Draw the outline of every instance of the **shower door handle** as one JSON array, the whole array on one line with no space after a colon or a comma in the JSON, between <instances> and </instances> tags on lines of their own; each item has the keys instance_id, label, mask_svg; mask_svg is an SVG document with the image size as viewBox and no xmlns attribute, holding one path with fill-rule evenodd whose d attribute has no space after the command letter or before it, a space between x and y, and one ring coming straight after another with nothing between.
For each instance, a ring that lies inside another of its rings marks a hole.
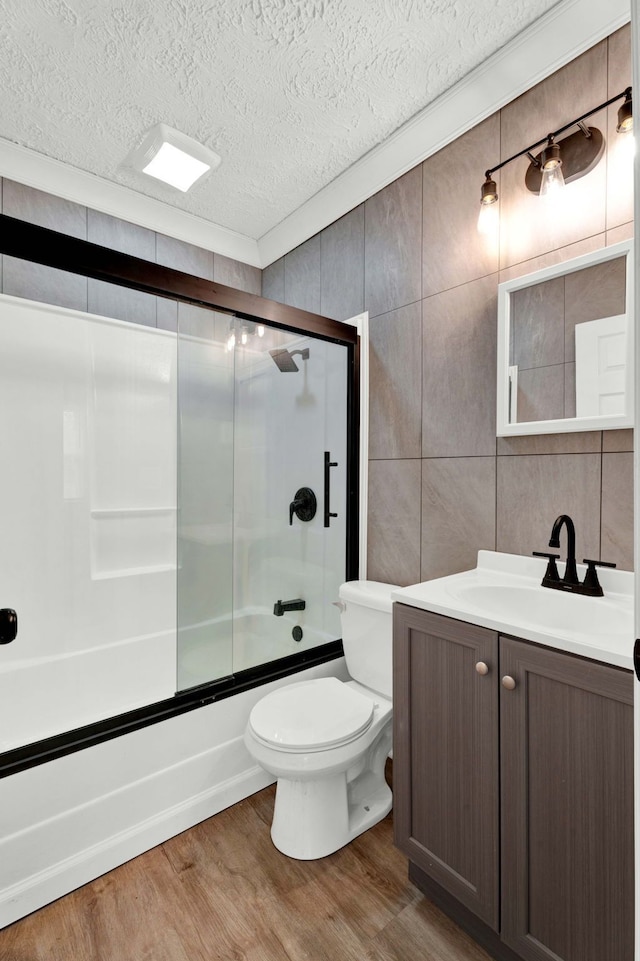
<instances>
[{"instance_id":1,"label":"shower door handle","mask_svg":"<svg viewBox=\"0 0 640 961\"><path fill-rule=\"evenodd\" d=\"M16 611L7 607L6 609L0 609L0 645L11 643L17 636L18 623Z\"/></svg>"},{"instance_id":2,"label":"shower door handle","mask_svg":"<svg viewBox=\"0 0 640 961\"><path fill-rule=\"evenodd\" d=\"M338 462L332 462L330 458L331 456L329 451L324 451L324 528L330 527L330 519L338 517L337 513L330 512L330 468L338 466Z\"/></svg>"}]
</instances>

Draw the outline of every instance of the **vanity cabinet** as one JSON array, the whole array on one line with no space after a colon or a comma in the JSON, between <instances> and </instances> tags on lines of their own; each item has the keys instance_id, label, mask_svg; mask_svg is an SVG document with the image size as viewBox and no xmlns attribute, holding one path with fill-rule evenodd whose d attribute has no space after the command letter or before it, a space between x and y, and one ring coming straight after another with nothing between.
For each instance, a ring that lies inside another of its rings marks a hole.
<instances>
[{"instance_id":1,"label":"vanity cabinet","mask_svg":"<svg viewBox=\"0 0 640 961\"><path fill-rule=\"evenodd\" d=\"M394 607L394 815L396 844L409 857L411 878L473 934L497 959L539 961L633 961L633 685L631 672L509 637L486 629L397 603Z\"/></svg>"}]
</instances>

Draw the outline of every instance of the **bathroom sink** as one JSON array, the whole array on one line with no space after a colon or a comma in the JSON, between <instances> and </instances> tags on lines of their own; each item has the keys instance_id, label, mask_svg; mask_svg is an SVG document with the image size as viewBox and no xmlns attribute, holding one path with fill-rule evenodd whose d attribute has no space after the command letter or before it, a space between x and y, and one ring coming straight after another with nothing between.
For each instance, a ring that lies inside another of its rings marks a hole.
<instances>
[{"instance_id":1,"label":"bathroom sink","mask_svg":"<svg viewBox=\"0 0 640 961\"><path fill-rule=\"evenodd\" d=\"M524 621L532 625L536 625L550 632L559 632L575 634L625 634L630 628L628 611L609 599L601 599L556 591L536 585L518 586L510 584L461 584L456 588L450 587L451 595L470 605L499 615L502 619L517 623Z\"/></svg>"},{"instance_id":2,"label":"bathroom sink","mask_svg":"<svg viewBox=\"0 0 640 961\"><path fill-rule=\"evenodd\" d=\"M392 600L577 654L631 669L634 638L633 597L633 576L631 572L609 570L600 572L605 596L597 598L541 587L547 561L536 558L480 550L476 569L395 590L392 595ZM578 573L583 578L585 569L579 564Z\"/></svg>"}]
</instances>

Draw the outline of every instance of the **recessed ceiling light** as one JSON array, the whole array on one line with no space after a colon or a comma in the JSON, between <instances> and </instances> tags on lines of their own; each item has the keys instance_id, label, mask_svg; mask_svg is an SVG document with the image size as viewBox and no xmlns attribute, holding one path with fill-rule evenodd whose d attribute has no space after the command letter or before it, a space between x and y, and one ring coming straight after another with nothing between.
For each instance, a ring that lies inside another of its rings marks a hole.
<instances>
[{"instance_id":1,"label":"recessed ceiling light","mask_svg":"<svg viewBox=\"0 0 640 961\"><path fill-rule=\"evenodd\" d=\"M221 162L220 156L186 135L160 122L149 130L140 145L129 155L128 163L138 170L184 192L188 191L194 184L209 171L218 167Z\"/></svg>"}]
</instances>

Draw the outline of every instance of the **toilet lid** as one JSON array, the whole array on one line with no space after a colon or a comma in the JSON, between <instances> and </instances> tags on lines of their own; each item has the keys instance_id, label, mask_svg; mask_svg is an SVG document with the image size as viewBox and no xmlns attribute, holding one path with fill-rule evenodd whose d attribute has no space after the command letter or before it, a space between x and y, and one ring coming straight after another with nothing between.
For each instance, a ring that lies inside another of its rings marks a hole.
<instances>
[{"instance_id":1,"label":"toilet lid","mask_svg":"<svg viewBox=\"0 0 640 961\"><path fill-rule=\"evenodd\" d=\"M314 679L287 686L269 694L256 704L251 712L249 722L253 733L260 739L272 745L293 751L318 750L335 746L353 740L370 726L373 717L374 701L352 689L335 677Z\"/></svg>"}]
</instances>

